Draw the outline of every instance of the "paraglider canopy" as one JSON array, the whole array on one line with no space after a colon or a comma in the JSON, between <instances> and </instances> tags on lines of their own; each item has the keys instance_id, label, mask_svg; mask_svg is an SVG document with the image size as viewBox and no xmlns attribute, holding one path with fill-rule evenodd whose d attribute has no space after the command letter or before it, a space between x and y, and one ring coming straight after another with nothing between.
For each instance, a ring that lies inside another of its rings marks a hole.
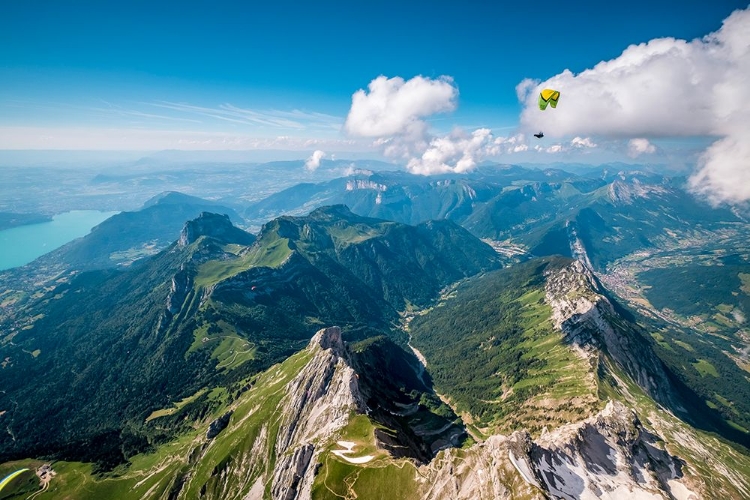
<instances>
[{"instance_id":1,"label":"paraglider canopy","mask_svg":"<svg viewBox=\"0 0 750 500\"><path fill-rule=\"evenodd\" d=\"M556 90L550 89L545 89L540 92L538 103L540 110L546 110L548 103L552 108L556 108L558 101L560 97L560 92Z\"/></svg>"}]
</instances>

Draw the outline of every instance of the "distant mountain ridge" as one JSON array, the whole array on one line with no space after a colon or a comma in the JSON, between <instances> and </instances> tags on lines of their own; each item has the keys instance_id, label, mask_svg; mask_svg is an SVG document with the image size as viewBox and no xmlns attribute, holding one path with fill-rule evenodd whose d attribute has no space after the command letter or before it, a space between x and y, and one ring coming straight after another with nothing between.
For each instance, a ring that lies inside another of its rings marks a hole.
<instances>
[{"instance_id":1,"label":"distant mountain ridge","mask_svg":"<svg viewBox=\"0 0 750 500\"><path fill-rule=\"evenodd\" d=\"M69 243L39 259L42 265L62 265L69 268L90 270L129 264L141 257L153 254L166 247L178 237L185 221L196 218L203 212L214 212L226 215L236 223L242 223L242 218L232 209L210 201L176 192L165 192L146 201L140 210L132 212L122 212L111 217L93 228L90 234Z\"/></svg>"},{"instance_id":2,"label":"distant mountain ridge","mask_svg":"<svg viewBox=\"0 0 750 500\"><path fill-rule=\"evenodd\" d=\"M323 204L345 203L357 214L414 224L429 220L450 219L466 228L478 237L524 244L530 254L540 256L558 254L577 257L575 245L586 249L590 264L598 271L605 269L607 264L639 248L647 248L670 238L676 241L680 236L669 236L689 232L695 227L720 229L722 222L742 222L740 215L725 207L713 207L683 190L684 180L641 171L602 172L599 177L583 177L555 169L535 170L514 166L487 166L468 174L449 174L428 177L399 172L378 172L355 175L318 184L301 184L280 192L250 206L244 213L250 221L288 213L305 212Z\"/></svg>"}]
</instances>

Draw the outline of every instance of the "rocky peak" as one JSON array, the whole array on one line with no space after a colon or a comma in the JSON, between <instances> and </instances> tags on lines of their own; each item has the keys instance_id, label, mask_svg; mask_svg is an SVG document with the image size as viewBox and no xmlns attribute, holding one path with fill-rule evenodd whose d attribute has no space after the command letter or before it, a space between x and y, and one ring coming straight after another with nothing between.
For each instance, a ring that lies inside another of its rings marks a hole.
<instances>
[{"instance_id":1,"label":"rocky peak","mask_svg":"<svg viewBox=\"0 0 750 500\"><path fill-rule=\"evenodd\" d=\"M320 346L323 350L332 349L338 356L343 356L345 350L340 328L336 326L332 327L326 328L319 331L314 335L309 344L310 347Z\"/></svg>"},{"instance_id":2,"label":"rocky peak","mask_svg":"<svg viewBox=\"0 0 750 500\"><path fill-rule=\"evenodd\" d=\"M379 183L366 179L354 179L352 180L348 180L346 186L346 191L363 190L373 190L377 191L382 192L387 190L387 186L383 184Z\"/></svg>"},{"instance_id":3,"label":"rocky peak","mask_svg":"<svg viewBox=\"0 0 750 500\"><path fill-rule=\"evenodd\" d=\"M580 422L566 425L534 439L525 431L516 431L510 436L495 435L459 453L452 449L447 450L428 466L421 467L420 473L425 474L424 489L417 498L440 500L463 498L550 498L570 500L585 498L633 498L646 500L668 498L697 499L695 486L684 477L683 461L661 448L660 438L644 429L634 412L620 402L610 401L600 413Z\"/></svg>"},{"instance_id":4,"label":"rocky peak","mask_svg":"<svg viewBox=\"0 0 750 500\"><path fill-rule=\"evenodd\" d=\"M178 241L178 245L183 247L193 243L202 236L211 237L225 243L235 243L243 245L249 245L254 241L254 237L250 234L232 225L228 215L224 214L221 215L208 212L202 212L198 218L186 222L182 230Z\"/></svg>"},{"instance_id":5,"label":"rocky peak","mask_svg":"<svg viewBox=\"0 0 750 500\"><path fill-rule=\"evenodd\" d=\"M341 204L337 204L333 205L330 205L317 208L310 213L308 217L313 220L329 221L335 219L347 219L352 217L356 217L351 211L347 205Z\"/></svg>"},{"instance_id":6,"label":"rocky peak","mask_svg":"<svg viewBox=\"0 0 750 500\"><path fill-rule=\"evenodd\" d=\"M314 353L313 357L294 379L287 384L285 401L276 442L276 456L281 457L275 468L272 483L273 498L309 498L314 477L317 458L324 448L323 444L348 424L351 412L364 413L367 408L359 389L358 376L350 365L339 327L330 327L318 331L309 342L308 349Z\"/></svg>"},{"instance_id":7,"label":"rocky peak","mask_svg":"<svg viewBox=\"0 0 750 500\"><path fill-rule=\"evenodd\" d=\"M650 184L645 184L635 177L630 181L624 179L622 180L616 180L610 184L608 191L608 195L611 201L616 204L623 204L627 205L632 204L635 199L648 197L654 194L661 194L666 193L666 189L661 186Z\"/></svg>"}]
</instances>

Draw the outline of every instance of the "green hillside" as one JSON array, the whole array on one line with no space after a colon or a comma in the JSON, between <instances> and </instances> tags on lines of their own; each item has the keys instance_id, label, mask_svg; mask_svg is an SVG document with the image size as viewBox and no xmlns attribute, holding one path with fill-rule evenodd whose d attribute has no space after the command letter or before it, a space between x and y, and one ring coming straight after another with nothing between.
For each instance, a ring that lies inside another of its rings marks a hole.
<instances>
[{"instance_id":1,"label":"green hillside","mask_svg":"<svg viewBox=\"0 0 750 500\"><path fill-rule=\"evenodd\" d=\"M424 354L437 391L448 399L465 418L478 436L511 432L522 427L536 433L546 426L556 426L585 417L600 409L597 380L588 359L583 358L566 343L561 333L555 330L550 319L551 309L545 301L543 272L546 268L564 265L567 261L560 259L532 261L470 280L462 284L440 305L413 319L409 325L413 345Z\"/></svg>"},{"instance_id":2,"label":"green hillside","mask_svg":"<svg viewBox=\"0 0 750 500\"><path fill-rule=\"evenodd\" d=\"M156 410L167 409L207 387L231 383L263 370L303 347L321 325L339 324L352 341L384 333L402 339L397 329L398 311L412 304L425 307L449 283L500 265L495 251L453 223L429 223L416 227L355 216L343 206L317 210L307 217L278 219L266 225L254 245L242 246L248 234L232 228L227 218L204 216L186 225L184 240L127 271L100 271L81 273L43 293L18 314L24 321L9 320L0 344L5 382L0 398L0 411L10 410L9 432L0 436L0 461L23 456L52 455L74 460L96 461L103 468L111 468L136 452L143 451L183 430L187 424L170 413L157 420L165 424L155 427L143 424ZM196 415L204 414L224 399L205 391L184 406ZM42 434L33 432L53 413L62 422ZM81 446L92 441L96 446Z\"/></svg>"}]
</instances>

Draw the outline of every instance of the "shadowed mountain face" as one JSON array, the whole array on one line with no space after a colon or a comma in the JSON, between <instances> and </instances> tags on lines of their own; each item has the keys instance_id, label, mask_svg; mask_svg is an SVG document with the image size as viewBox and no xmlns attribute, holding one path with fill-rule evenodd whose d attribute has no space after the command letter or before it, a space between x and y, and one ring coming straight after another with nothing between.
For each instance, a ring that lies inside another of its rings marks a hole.
<instances>
[{"instance_id":1,"label":"shadowed mountain face","mask_svg":"<svg viewBox=\"0 0 750 500\"><path fill-rule=\"evenodd\" d=\"M342 206L319 209L306 217L277 219L265 225L258 239L232 226L227 217L206 213L186 224L177 244L125 271L102 270L76 274L30 302L2 326L3 391L0 395L0 408L14 408L6 423L12 431L0 437L3 460L19 454L43 455L52 453L69 458L95 460L110 467L134 450L140 450L180 431L185 426L176 419L167 428L143 426L150 413L215 385L232 383L282 360L304 346L319 322L341 324L349 339L363 338L376 333L399 336L395 326L402 308L428 305L448 283L500 265L494 250L458 226L447 221L411 226L356 216ZM215 395L202 394L189 405L198 416L220 404ZM51 413L60 418L60 424L41 435L34 432ZM99 445L93 449L79 444L94 439Z\"/></svg>"}]
</instances>

